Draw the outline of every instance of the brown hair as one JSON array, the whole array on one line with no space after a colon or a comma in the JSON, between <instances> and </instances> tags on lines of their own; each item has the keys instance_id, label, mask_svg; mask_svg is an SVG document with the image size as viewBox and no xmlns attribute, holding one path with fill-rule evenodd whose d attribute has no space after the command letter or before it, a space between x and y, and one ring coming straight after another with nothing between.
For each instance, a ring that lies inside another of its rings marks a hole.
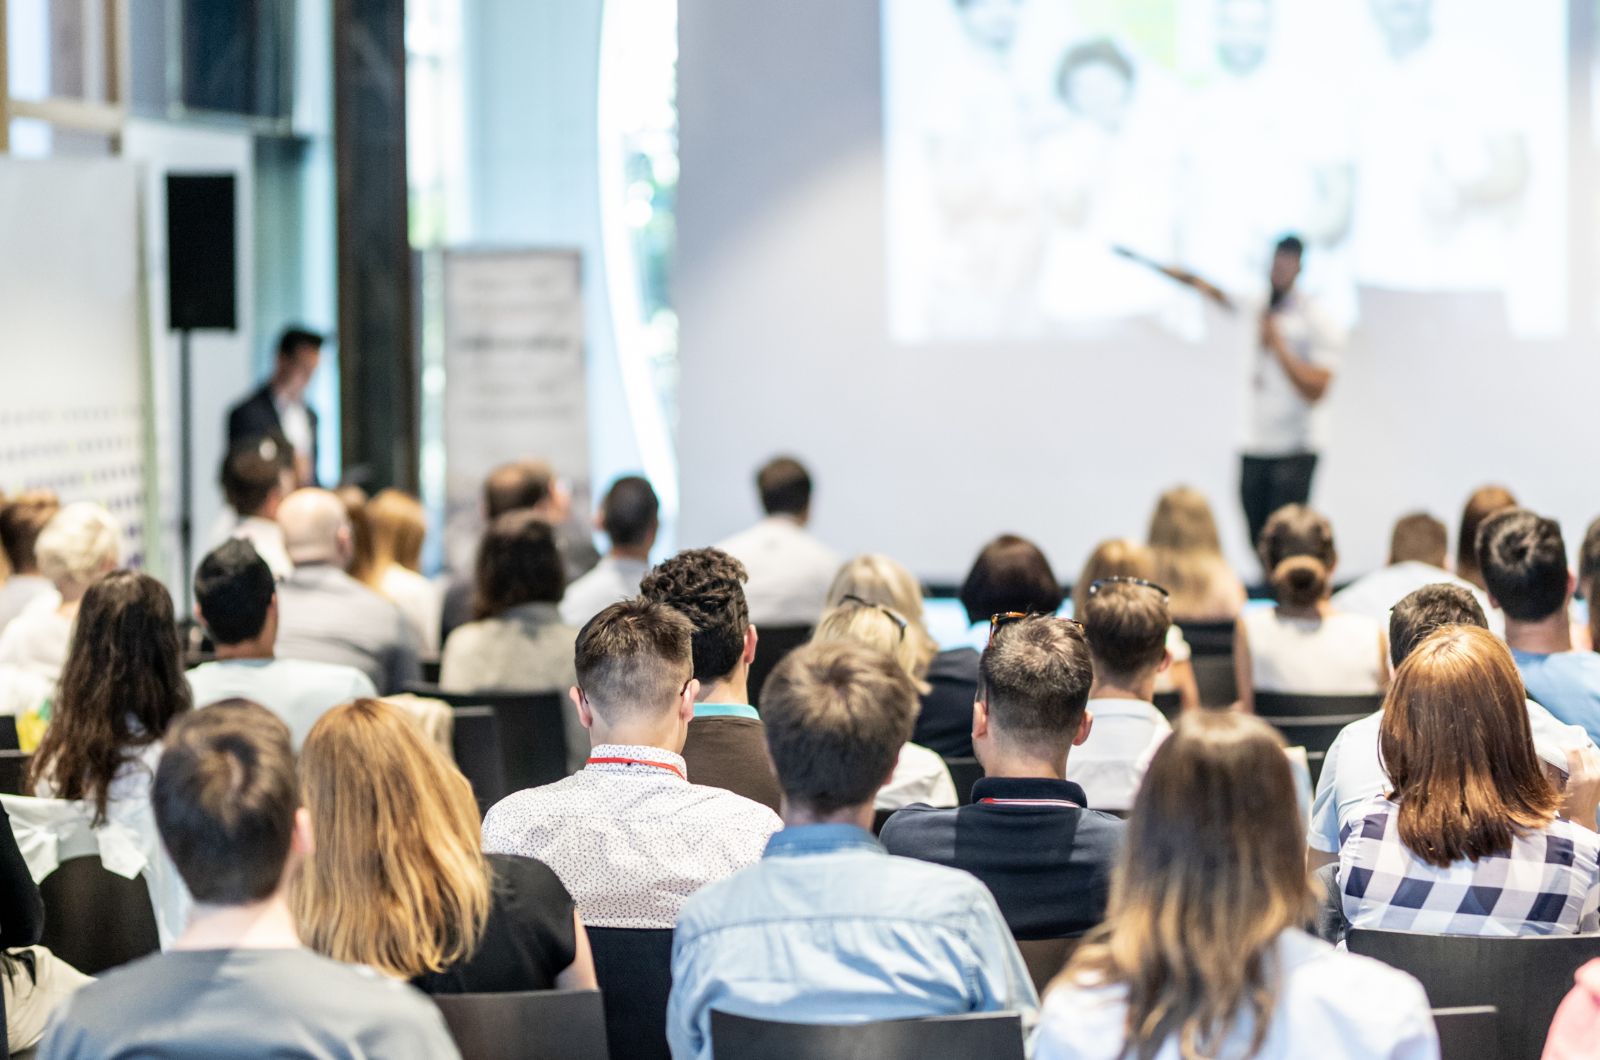
<instances>
[{"instance_id":1,"label":"brown hair","mask_svg":"<svg viewBox=\"0 0 1600 1060\"><path fill-rule=\"evenodd\" d=\"M1414 855L1430 864L1444 867L1464 858L1472 860L1507 853L1517 832L1541 829L1553 819L1560 799L1543 772L1535 752L1527 712L1525 691L1509 649L1486 628L1443 627L1423 640L1399 667L1384 703L1378 747L1399 808L1398 835Z\"/></svg>"},{"instance_id":2,"label":"brown hair","mask_svg":"<svg viewBox=\"0 0 1600 1060\"><path fill-rule=\"evenodd\" d=\"M608 721L629 712L666 710L693 674L692 647L693 624L685 616L663 603L637 598L610 605L589 621L578 634L575 647L576 679L593 709Z\"/></svg>"},{"instance_id":3,"label":"brown hair","mask_svg":"<svg viewBox=\"0 0 1600 1060\"><path fill-rule=\"evenodd\" d=\"M959 591L959 598L972 623L985 622L994 614L1014 611L1024 613L1053 614L1060 608L1063 598L1060 584L1043 552L1032 542L1014 534L1003 534L985 545L973 564Z\"/></svg>"},{"instance_id":4,"label":"brown hair","mask_svg":"<svg viewBox=\"0 0 1600 1060\"><path fill-rule=\"evenodd\" d=\"M1588 602L1589 627L1592 651L1600 652L1600 518L1589 524L1579 551L1578 590Z\"/></svg>"},{"instance_id":5,"label":"brown hair","mask_svg":"<svg viewBox=\"0 0 1600 1060\"><path fill-rule=\"evenodd\" d=\"M1079 616L1095 660L1096 669L1120 676L1138 675L1155 667L1165 658L1167 635L1172 625L1166 597L1153 588L1127 582L1106 582L1088 597Z\"/></svg>"},{"instance_id":6,"label":"brown hair","mask_svg":"<svg viewBox=\"0 0 1600 1060\"><path fill-rule=\"evenodd\" d=\"M1389 643L1391 664L1396 670L1427 636L1444 626L1472 626L1488 628L1487 616L1473 592L1455 583L1434 583L1415 590L1394 604L1390 612Z\"/></svg>"},{"instance_id":7,"label":"brown hair","mask_svg":"<svg viewBox=\"0 0 1600 1060\"><path fill-rule=\"evenodd\" d=\"M919 703L909 675L888 656L857 644L842 642L806 644L787 655L770 674L763 688L761 709L769 751L786 801L822 814L870 803L895 767L900 750L910 738Z\"/></svg>"},{"instance_id":8,"label":"brown hair","mask_svg":"<svg viewBox=\"0 0 1600 1060\"><path fill-rule=\"evenodd\" d=\"M182 667L181 651L171 598L162 583L142 572L114 571L91 585L82 600L48 727L29 765L30 786L46 781L57 798L89 801L95 806L94 824L105 822L110 787L124 766L137 758L139 750L162 739L174 719L191 708L191 692Z\"/></svg>"},{"instance_id":9,"label":"brown hair","mask_svg":"<svg viewBox=\"0 0 1600 1060\"><path fill-rule=\"evenodd\" d=\"M1398 519L1392 531L1389 560L1390 565L1411 561L1442 568L1447 561L1448 545L1448 531L1443 523L1426 512L1412 512Z\"/></svg>"},{"instance_id":10,"label":"brown hair","mask_svg":"<svg viewBox=\"0 0 1600 1060\"><path fill-rule=\"evenodd\" d=\"M1108 539L1098 543L1086 561L1073 588L1073 614L1080 619L1087 603L1089 586L1096 580L1117 577L1130 577L1155 580L1153 554L1148 547L1130 539Z\"/></svg>"},{"instance_id":11,"label":"brown hair","mask_svg":"<svg viewBox=\"0 0 1600 1060\"><path fill-rule=\"evenodd\" d=\"M565 572L552 527L531 510L517 509L492 520L479 546L475 572L475 612L478 618L494 617L520 605L536 602L555 604L563 600L566 584Z\"/></svg>"},{"instance_id":12,"label":"brown hair","mask_svg":"<svg viewBox=\"0 0 1600 1060\"><path fill-rule=\"evenodd\" d=\"M1169 589L1171 596L1169 603L1172 614L1181 618L1216 618L1218 584L1236 585L1237 579L1223 554L1213 513L1205 495L1193 487L1179 486L1161 494L1151 518L1148 533L1153 569L1152 579Z\"/></svg>"},{"instance_id":13,"label":"brown hair","mask_svg":"<svg viewBox=\"0 0 1600 1060\"><path fill-rule=\"evenodd\" d=\"M1477 554L1478 529L1489 516L1504 509L1516 507L1517 501L1507 488L1497 485L1486 485L1474 491L1465 504L1460 521L1457 541L1456 574L1481 589L1486 589Z\"/></svg>"},{"instance_id":14,"label":"brown hair","mask_svg":"<svg viewBox=\"0 0 1600 1060\"><path fill-rule=\"evenodd\" d=\"M32 574L38 571L33 547L40 533L60 508L56 495L47 489L21 493L0 505L0 547L4 552L13 572L17 574Z\"/></svg>"},{"instance_id":15,"label":"brown hair","mask_svg":"<svg viewBox=\"0 0 1600 1060\"><path fill-rule=\"evenodd\" d=\"M372 558L368 584L377 589L385 571L393 564L415 572L420 571L420 557L427 530L426 514L421 503L416 497L397 489L383 489L367 504L365 510L370 530Z\"/></svg>"},{"instance_id":16,"label":"brown hair","mask_svg":"<svg viewBox=\"0 0 1600 1060\"><path fill-rule=\"evenodd\" d=\"M663 562L645 575L640 586L640 596L673 608L690 619L694 627L692 650L695 676L706 686L731 674L742 657L746 633L750 625L744 585L748 575L741 561L716 548L685 550Z\"/></svg>"},{"instance_id":17,"label":"brown hair","mask_svg":"<svg viewBox=\"0 0 1600 1060\"><path fill-rule=\"evenodd\" d=\"M332 491L343 507L350 530L351 557L348 572L355 579L369 585L375 584L376 568L372 529L368 510L370 501L365 489L353 484L345 484Z\"/></svg>"},{"instance_id":18,"label":"brown hair","mask_svg":"<svg viewBox=\"0 0 1600 1060\"><path fill-rule=\"evenodd\" d=\"M1304 505L1292 504L1275 511L1264 527L1259 543L1259 552L1275 596L1280 604L1293 607L1312 607L1329 593L1332 570L1337 560L1331 524L1323 515Z\"/></svg>"},{"instance_id":19,"label":"brown hair","mask_svg":"<svg viewBox=\"0 0 1600 1060\"><path fill-rule=\"evenodd\" d=\"M544 502L551 494L555 481L554 468L546 461L529 458L498 466L489 473L483 485L485 513L488 519L493 520L509 512L532 508Z\"/></svg>"},{"instance_id":20,"label":"brown hair","mask_svg":"<svg viewBox=\"0 0 1600 1060\"><path fill-rule=\"evenodd\" d=\"M180 718L171 726L153 784L151 800L162 843L192 896L201 903L242 906L272 896L281 881L291 844L299 801L290 732L284 722L257 703L231 698Z\"/></svg>"},{"instance_id":21,"label":"brown hair","mask_svg":"<svg viewBox=\"0 0 1600 1060\"><path fill-rule=\"evenodd\" d=\"M1086 986L1121 985L1127 989L1126 1043L1139 1060L1150 1060L1170 1038L1184 1057L1214 1056L1244 1015L1253 1030L1249 1056L1259 1053L1270 1028L1281 974L1273 948L1282 931L1306 923L1315 903L1304 861L1305 838L1288 761L1281 738L1261 719L1236 713L1204 711L1182 715L1152 761L1138 792L1113 878L1106 922L1090 935L1061 976L1065 981Z\"/></svg>"},{"instance_id":22,"label":"brown hair","mask_svg":"<svg viewBox=\"0 0 1600 1060\"><path fill-rule=\"evenodd\" d=\"M787 456L780 456L771 460L758 471L756 483L764 511L769 515L784 514L803 516L809 512L813 485L809 472L797 459Z\"/></svg>"},{"instance_id":23,"label":"brown hair","mask_svg":"<svg viewBox=\"0 0 1600 1060\"><path fill-rule=\"evenodd\" d=\"M481 940L491 906L489 869L483 855L477 807L468 781L405 713L379 700L361 699L329 710L311 727L300 756L301 790L318 843L296 876L290 900L301 933L311 948L338 961L367 965L404 979L444 970L471 956Z\"/></svg>"},{"instance_id":24,"label":"brown hair","mask_svg":"<svg viewBox=\"0 0 1600 1060\"><path fill-rule=\"evenodd\" d=\"M1037 616L1003 625L981 655L977 696L986 703L993 729L1011 746L1043 745L1064 752L1076 735L1092 686L1094 674L1089 648L1081 631L1071 622L1051 616Z\"/></svg>"}]
</instances>

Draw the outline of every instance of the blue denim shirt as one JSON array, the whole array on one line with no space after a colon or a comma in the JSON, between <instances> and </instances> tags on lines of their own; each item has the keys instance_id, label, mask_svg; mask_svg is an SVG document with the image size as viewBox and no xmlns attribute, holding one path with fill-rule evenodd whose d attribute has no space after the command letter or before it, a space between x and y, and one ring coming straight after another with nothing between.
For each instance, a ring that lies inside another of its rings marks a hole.
<instances>
[{"instance_id":1,"label":"blue denim shirt","mask_svg":"<svg viewBox=\"0 0 1600 1060\"><path fill-rule=\"evenodd\" d=\"M711 1060L711 1010L791 1022L844 1023L1014 1009L1031 1025L1039 1003L1025 965L991 894L976 878L963 871L886 854L869 833L850 825L826 824L789 827L771 837L761 862L700 890L685 905L676 926L668 1032L674 1060Z\"/></svg>"}]
</instances>

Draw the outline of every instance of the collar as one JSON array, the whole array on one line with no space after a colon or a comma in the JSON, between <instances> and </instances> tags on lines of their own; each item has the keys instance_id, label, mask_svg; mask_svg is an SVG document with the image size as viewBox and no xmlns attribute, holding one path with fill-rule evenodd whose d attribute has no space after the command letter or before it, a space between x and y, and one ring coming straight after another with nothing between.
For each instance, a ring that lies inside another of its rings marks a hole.
<instances>
[{"instance_id":1,"label":"collar","mask_svg":"<svg viewBox=\"0 0 1600 1060\"><path fill-rule=\"evenodd\" d=\"M992 798L1002 804L1012 802L1052 804L1068 802L1079 808L1086 807L1088 800L1083 788L1075 782L1053 778L985 778L977 780L972 789L972 800L976 804Z\"/></svg>"},{"instance_id":2,"label":"collar","mask_svg":"<svg viewBox=\"0 0 1600 1060\"><path fill-rule=\"evenodd\" d=\"M1121 697L1090 698L1087 702L1086 709L1096 717L1113 716L1128 716L1146 718L1153 712L1159 714L1159 709L1148 701Z\"/></svg>"},{"instance_id":3,"label":"collar","mask_svg":"<svg viewBox=\"0 0 1600 1060\"><path fill-rule=\"evenodd\" d=\"M759 720L760 714L749 704L696 703L694 707L694 719L725 717L745 718L752 720Z\"/></svg>"},{"instance_id":4,"label":"collar","mask_svg":"<svg viewBox=\"0 0 1600 1060\"><path fill-rule=\"evenodd\" d=\"M854 825L846 824L814 824L786 827L771 836L765 850L764 857L796 857L845 851L863 851L884 854L884 849L870 833Z\"/></svg>"},{"instance_id":5,"label":"collar","mask_svg":"<svg viewBox=\"0 0 1600 1060\"><path fill-rule=\"evenodd\" d=\"M662 748L643 745L600 744L593 747L589 753L589 761L584 768L584 772L626 775L656 779L667 779L673 782L687 782L687 767L683 756ZM595 762L594 759L625 759L625 762Z\"/></svg>"},{"instance_id":6,"label":"collar","mask_svg":"<svg viewBox=\"0 0 1600 1060\"><path fill-rule=\"evenodd\" d=\"M533 601L510 607L496 617L507 620L522 621L529 621L538 623L559 621L559 609L558 605L542 601Z\"/></svg>"},{"instance_id":7,"label":"collar","mask_svg":"<svg viewBox=\"0 0 1600 1060\"><path fill-rule=\"evenodd\" d=\"M331 560L314 560L295 564L293 572L284 580L289 583L308 586L348 582L360 584L344 570Z\"/></svg>"}]
</instances>

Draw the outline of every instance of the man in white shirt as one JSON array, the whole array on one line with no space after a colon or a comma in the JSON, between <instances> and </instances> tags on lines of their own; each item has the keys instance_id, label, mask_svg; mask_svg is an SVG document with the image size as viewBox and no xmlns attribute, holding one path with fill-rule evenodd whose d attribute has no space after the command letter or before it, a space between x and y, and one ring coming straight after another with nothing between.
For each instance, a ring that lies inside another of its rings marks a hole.
<instances>
[{"instance_id":1,"label":"man in white shirt","mask_svg":"<svg viewBox=\"0 0 1600 1060\"><path fill-rule=\"evenodd\" d=\"M229 450L268 436L290 448L297 486L316 485L316 438L318 416L305 402L305 393L320 363L323 336L299 327L289 327L280 335L273 377L256 392L230 410L228 421Z\"/></svg>"},{"instance_id":2,"label":"man in white shirt","mask_svg":"<svg viewBox=\"0 0 1600 1060\"><path fill-rule=\"evenodd\" d=\"M1066 777L1082 786L1092 809L1121 811L1130 810L1153 749L1172 732L1170 724L1152 702L1156 678L1170 663L1166 642L1171 622L1165 590L1141 579L1118 577L1091 583L1081 617L1093 662L1093 680L1086 712L1090 727L1086 739L1071 753Z\"/></svg>"},{"instance_id":3,"label":"man in white shirt","mask_svg":"<svg viewBox=\"0 0 1600 1060\"><path fill-rule=\"evenodd\" d=\"M745 589L752 623L775 627L811 626L820 617L830 585L840 566L839 557L806 531L811 511L812 481L805 467L792 457L777 457L766 464L757 474L757 486L766 517L754 526L723 541L717 548L737 558L750 576Z\"/></svg>"},{"instance_id":4,"label":"man in white shirt","mask_svg":"<svg viewBox=\"0 0 1600 1060\"><path fill-rule=\"evenodd\" d=\"M594 567L567 586L560 607L561 618L570 626L580 628L593 616L610 604L635 596L649 565L649 557L659 530L659 500L649 482L643 477L629 475L615 481L604 498L597 522L610 541L610 550Z\"/></svg>"},{"instance_id":5,"label":"man in white shirt","mask_svg":"<svg viewBox=\"0 0 1600 1060\"><path fill-rule=\"evenodd\" d=\"M1370 615L1384 624L1388 623L1391 609L1401 599L1427 585L1440 584L1456 585L1472 593L1488 617L1491 629L1498 634L1503 633L1503 618L1489 604L1487 596L1470 583L1451 574L1445 567L1448 550L1448 531L1444 524L1425 512L1414 512L1400 518L1392 530L1389 566L1359 578L1332 596L1331 602L1336 610Z\"/></svg>"},{"instance_id":6,"label":"man in white shirt","mask_svg":"<svg viewBox=\"0 0 1600 1060\"><path fill-rule=\"evenodd\" d=\"M212 551L200 562L194 581L196 615L215 643L217 661L201 664L187 674L196 708L231 699L244 699L266 707L281 718L290 729L294 745L298 750L313 724L331 707L377 694L371 680L359 670L347 665L273 657L278 628L278 610L274 580L270 570L248 541L232 540Z\"/></svg>"},{"instance_id":7,"label":"man in white shirt","mask_svg":"<svg viewBox=\"0 0 1600 1060\"><path fill-rule=\"evenodd\" d=\"M584 922L591 927L672 929L685 900L706 883L719 880L760 859L769 837L782 826L778 816L766 807L724 790L691 783L681 754L699 687L693 676L690 620L666 605L637 599L610 605L586 625L574 649L578 684L570 692L581 723L589 732L592 753L583 769L564 780L512 794L490 809L483 823L484 851L535 858L554 870L574 899Z\"/></svg>"}]
</instances>

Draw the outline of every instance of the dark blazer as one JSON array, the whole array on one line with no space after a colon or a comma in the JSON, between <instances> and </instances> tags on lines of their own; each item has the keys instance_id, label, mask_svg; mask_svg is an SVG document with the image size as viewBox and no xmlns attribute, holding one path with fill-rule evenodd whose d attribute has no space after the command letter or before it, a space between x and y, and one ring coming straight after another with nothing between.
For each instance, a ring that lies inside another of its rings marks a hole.
<instances>
[{"instance_id":1,"label":"dark blazer","mask_svg":"<svg viewBox=\"0 0 1600 1060\"><path fill-rule=\"evenodd\" d=\"M933 750L944 758L972 757L974 753L971 741L973 709L979 674L979 653L971 648L964 647L940 652L932 661L925 677L931 690L922 697L922 707L915 724L912 741Z\"/></svg>"},{"instance_id":2,"label":"dark blazer","mask_svg":"<svg viewBox=\"0 0 1600 1060\"><path fill-rule=\"evenodd\" d=\"M228 416L228 447L230 451L239 444L270 436L286 444L286 439L273 401L270 382L230 409ZM316 437L318 426L318 414L308 406L307 411L312 431L312 450L309 455L313 472L317 465Z\"/></svg>"}]
</instances>

